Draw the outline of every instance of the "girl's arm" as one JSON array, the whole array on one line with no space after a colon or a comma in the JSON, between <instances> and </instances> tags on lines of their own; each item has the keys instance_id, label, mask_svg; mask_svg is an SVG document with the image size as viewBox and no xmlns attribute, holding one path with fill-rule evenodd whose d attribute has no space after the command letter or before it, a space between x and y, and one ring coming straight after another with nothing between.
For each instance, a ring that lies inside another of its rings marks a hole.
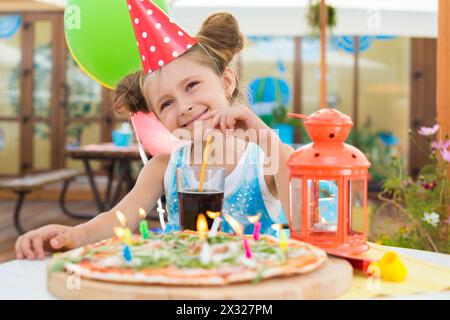
<instances>
[{"instance_id":1,"label":"girl's arm","mask_svg":"<svg viewBox=\"0 0 450 320\"><path fill-rule=\"evenodd\" d=\"M138 212L138 208L142 208L147 212L152 209L163 192L163 180L164 174L170 155L160 155L151 159L147 165L142 169L132 190L114 207L108 211L101 214L86 223L80 225L85 236L85 243L93 243L110 237L114 235L113 230L113 226L121 226L116 216L116 211L120 211L126 216L127 222L127 227L133 232L138 227L140 219Z\"/></svg>"},{"instance_id":2,"label":"girl's arm","mask_svg":"<svg viewBox=\"0 0 450 320\"><path fill-rule=\"evenodd\" d=\"M113 227L121 225L115 216L115 211L119 210L123 212L127 219L127 225L132 231L136 229L139 221L138 209L142 207L148 212L154 205L163 192L163 179L165 170L170 157L168 155L154 157L141 171L134 187L115 207L108 211L100 214L88 222L72 227L54 224L45 226L35 230L30 231L17 239L15 246L16 255L18 259L36 259L34 258L44 259L45 255L45 251L51 251L64 249L71 249L102 240L113 236Z\"/></svg>"}]
</instances>

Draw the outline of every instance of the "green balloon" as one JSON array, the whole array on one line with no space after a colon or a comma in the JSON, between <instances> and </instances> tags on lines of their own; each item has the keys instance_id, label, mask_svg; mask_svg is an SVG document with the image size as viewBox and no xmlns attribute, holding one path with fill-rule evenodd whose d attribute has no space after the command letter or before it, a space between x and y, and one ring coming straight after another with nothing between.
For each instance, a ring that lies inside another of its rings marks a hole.
<instances>
[{"instance_id":1,"label":"green balloon","mask_svg":"<svg viewBox=\"0 0 450 320\"><path fill-rule=\"evenodd\" d=\"M67 44L72 55L81 68L90 76L105 87L114 88L121 79L127 75L142 69L140 56L126 0L69 0L65 10L64 25ZM169 11L165 0L153 0L153 2L165 12Z\"/></svg>"}]
</instances>

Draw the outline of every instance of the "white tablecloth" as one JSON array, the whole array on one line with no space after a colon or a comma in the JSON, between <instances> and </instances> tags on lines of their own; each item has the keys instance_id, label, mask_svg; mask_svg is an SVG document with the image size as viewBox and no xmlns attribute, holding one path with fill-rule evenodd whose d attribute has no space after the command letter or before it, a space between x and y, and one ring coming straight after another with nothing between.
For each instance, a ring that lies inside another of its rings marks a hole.
<instances>
[{"instance_id":1,"label":"white tablecloth","mask_svg":"<svg viewBox=\"0 0 450 320\"><path fill-rule=\"evenodd\" d=\"M49 259L41 261L16 260L0 264L0 299L36 299L40 300L55 299L47 290L46 283L46 269ZM450 255L440 254L424 251L392 247L386 247L401 254L408 255L412 257L426 261L433 264L438 264L450 267ZM443 292L423 294L405 297L395 297L395 299L445 299L450 300L450 291Z\"/></svg>"}]
</instances>

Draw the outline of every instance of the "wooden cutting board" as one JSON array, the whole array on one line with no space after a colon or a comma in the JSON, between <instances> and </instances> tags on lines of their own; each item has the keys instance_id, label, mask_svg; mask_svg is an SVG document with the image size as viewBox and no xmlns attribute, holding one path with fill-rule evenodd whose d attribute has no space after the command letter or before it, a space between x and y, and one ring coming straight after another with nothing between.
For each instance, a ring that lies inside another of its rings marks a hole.
<instances>
[{"instance_id":1,"label":"wooden cutting board","mask_svg":"<svg viewBox=\"0 0 450 320\"><path fill-rule=\"evenodd\" d=\"M267 299L328 299L337 297L347 291L351 287L353 272L351 265L345 260L329 257L322 267L312 272L302 275L264 280L255 284L249 283L232 285L220 287L165 286L157 285L135 285L111 283L85 279L77 280L74 275L69 275L63 272L49 273L47 281L48 289L54 296L63 299L148 299L211 300L219 299L224 300L232 299L236 300Z\"/></svg>"}]
</instances>

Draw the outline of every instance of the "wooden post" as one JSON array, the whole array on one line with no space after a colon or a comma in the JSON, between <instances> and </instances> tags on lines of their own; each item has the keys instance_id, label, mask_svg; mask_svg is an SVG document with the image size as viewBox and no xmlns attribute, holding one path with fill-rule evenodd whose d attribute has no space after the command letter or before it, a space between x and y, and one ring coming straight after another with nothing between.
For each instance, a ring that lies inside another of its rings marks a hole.
<instances>
[{"instance_id":1,"label":"wooden post","mask_svg":"<svg viewBox=\"0 0 450 320\"><path fill-rule=\"evenodd\" d=\"M34 27L28 14L23 14L22 17L23 21L21 47L22 60L20 74L20 105L19 112L21 121L20 128L20 174L25 174L30 172L33 167L33 126L34 122L33 117L33 89L34 85L33 80L33 75L34 71L33 60Z\"/></svg>"},{"instance_id":2,"label":"wooden post","mask_svg":"<svg viewBox=\"0 0 450 320\"><path fill-rule=\"evenodd\" d=\"M64 29L64 14L61 13L52 14L52 55L53 59L52 76L52 110L50 118L51 124L51 148L52 152L51 161L51 168L54 169L63 168L65 165L65 115L66 117L65 111L67 107L66 68L66 60L67 56Z\"/></svg>"},{"instance_id":3,"label":"wooden post","mask_svg":"<svg viewBox=\"0 0 450 320\"><path fill-rule=\"evenodd\" d=\"M440 138L444 139L446 135L450 135L450 88L449 90L450 82L450 3L448 0L439 0L438 11L438 23L437 58L437 117L441 128L440 130L441 134ZM450 179L450 167L447 173Z\"/></svg>"},{"instance_id":4,"label":"wooden post","mask_svg":"<svg viewBox=\"0 0 450 320\"><path fill-rule=\"evenodd\" d=\"M302 112L302 64L301 47L301 43L302 39L300 36L294 36L294 49L295 47L294 56L294 82L293 89L294 87L293 94L293 112L299 114L303 113ZM295 137L294 141L299 144L302 140L301 130L298 128L296 128L295 133Z\"/></svg>"},{"instance_id":5,"label":"wooden post","mask_svg":"<svg viewBox=\"0 0 450 320\"><path fill-rule=\"evenodd\" d=\"M412 38L410 53L411 58L410 95L410 112L409 126L415 133L423 126L432 126L436 121L436 102L437 58L437 40L432 38ZM428 138L415 134L415 142L409 139L409 173L416 178L421 168L430 162L429 155L421 150L428 149Z\"/></svg>"},{"instance_id":6,"label":"wooden post","mask_svg":"<svg viewBox=\"0 0 450 320\"><path fill-rule=\"evenodd\" d=\"M327 103L326 99L327 97L327 81L326 76L327 72L326 67L326 27L328 18L327 9L326 5L325 0L320 0L320 32L321 54L321 75L320 98L320 108L327 108Z\"/></svg>"},{"instance_id":7,"label":"wooden post","mask_svg":"<svg viewBox=\"0 0 450 320\"><path fill-rule=\"evenodd\" d=\"M359 124L359 57L360 37L355 35L354 40L354 70L353 97L353 111L352 118L354 126L352 126L356 129L357 129Z\"/></svg>"},{"instance_id":8,"label":"wooden post","mask_svg":"<svg viewBox=\"0 0 450 320\"><path fill-rule=\"evenodd\" d=\"M440 138L443 139L450 135L450 98L449 96L450 92L449 88L450 84L450 21L449 23L450 15L450 4L448 0L439 0L438 7L438 29L437 52L437 114L438 122L440 125ZM447 166L447 179L450 179L450 166ZM447 217L450 217L450 208L447 207Z\"/></svg>"}]
</instances>

